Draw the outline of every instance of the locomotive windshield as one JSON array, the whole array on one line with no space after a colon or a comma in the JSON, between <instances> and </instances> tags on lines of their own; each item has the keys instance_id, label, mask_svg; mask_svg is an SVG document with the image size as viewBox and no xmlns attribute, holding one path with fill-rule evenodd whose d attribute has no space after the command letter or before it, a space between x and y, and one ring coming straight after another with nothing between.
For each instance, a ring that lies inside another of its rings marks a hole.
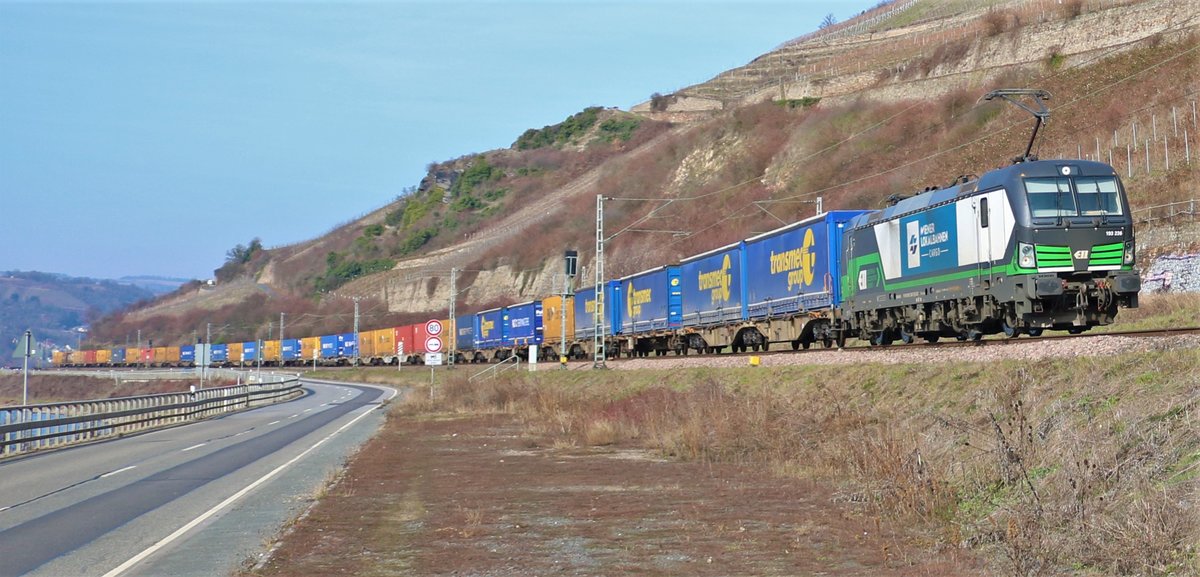
<instances>
[{"instance_id":1,"label":"locomotive windshield","mask_svg":"<svg viewBox=\"0 0 1200 577\"><path fill-rule=\"evenodd\" d=\"M1032 177L1024 180L1032 218L1050 218L1061 217L1119 215L1123 214L1123 208L1120 201L1116 179L1110 176L1103 177Z\"/></svg>"}]
</instances>

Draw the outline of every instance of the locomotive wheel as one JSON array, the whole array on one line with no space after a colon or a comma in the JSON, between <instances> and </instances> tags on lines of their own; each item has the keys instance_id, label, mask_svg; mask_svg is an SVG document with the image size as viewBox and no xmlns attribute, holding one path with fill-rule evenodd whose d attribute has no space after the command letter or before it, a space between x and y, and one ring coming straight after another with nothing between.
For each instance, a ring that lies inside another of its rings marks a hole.
<instances>
[{"instance_id":1,"label":"locomotive wheel","mask_svg":"<svg viewBox=\"0 0 1200 577\"><path fill-rule=\"evenodd\" d=\"M835 335L835 339L837 348L841 349L845 347L846 339L846 335L844 330L838 330Z\"/></svg>"},{"instance_id":2,"label":"locomotive wheel","mask_svg":"<svg viewBox=\"0 0 1200 577\"><path fill-rule=\"evenodd\" d=\"M907 331L902 328L900 330L900 340L905 344L911 344L913 341L913 335Z\"/></svg>"},{"instance_id":3,"label":"locomotive wheel","mask_svg":"<svg viewBox=\"0 0 1200 577\"><path fill-rule=\"evenodd\" d=\"M761 350L764 352L768 351L770 347L770 342L768 341L764 341L761 346Z\"/></svg>"},{"instance_id":4,"label":"locomotive wheel","mask_svg":"<svg viewBox=\"0 0 1200 577\"><path fill-rule=\"evenodd\" d=\"M1020 327L1015 327L1011 325L1006 321L1002 321L1002 331L1006 338L1017 338L1021 333Z\"/></svg>"},{"instance_id":5,"label":"locomotive wheel","mask_svg":"<svg viewBox=\"0 0 1200 577\"><path fill-rule=\"evenodd\" d=\"M793 344L794 351L797 344L805 350L809 349L811 345L811 341L803 340Z\"/></svg>"},{"instance_id":6,"label":"locomotive wheel","mask_svg":"<svg viewBox=\"0 0 1200 577\"><path fill-rule=\"evenodd\" d=\"M829 337L825 337L822 341L822 346L827 349L832 348L833 344L833 340Z\"/></svg>"},{"instance_id":7,"label":"locomotive wheel","mask_svg":"<svg viewBox=\"0 0 1200 577\"><path fill-rule=\"evenodd\" d=\"M802 345L801 341L799 340L795 340L791 342L791 345L793 350L799 350Z\"/></svg>"}]
</instances>

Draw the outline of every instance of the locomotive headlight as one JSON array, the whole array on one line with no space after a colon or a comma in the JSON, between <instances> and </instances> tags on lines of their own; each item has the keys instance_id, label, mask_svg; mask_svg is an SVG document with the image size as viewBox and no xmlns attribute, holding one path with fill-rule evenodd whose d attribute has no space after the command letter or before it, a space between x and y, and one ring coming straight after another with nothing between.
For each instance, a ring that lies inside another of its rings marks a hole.
<instances>
[{"instance_id":1,"label":"locomotive headlight","mask_svg":"<svg viewBox=\"0 0 1200 577\"><path fill-rule=\"evenodd\" d=\"M1018 243L1019 266L1023 268L1036 268L1036 258L1034 246L1028 243Z\"/></svg>"},{"instance_id":2,"label":"locomotive headlight","mask_svg":"<svg viewBox=\"0 0 1200 577\"><path fill-rule=\"evenodd\" d=\"M1124 245L1123 264L1129 265L1134 263L1135 258L1135 245L1134 241L1126 241Z\"/></svg>"}]
</instances>

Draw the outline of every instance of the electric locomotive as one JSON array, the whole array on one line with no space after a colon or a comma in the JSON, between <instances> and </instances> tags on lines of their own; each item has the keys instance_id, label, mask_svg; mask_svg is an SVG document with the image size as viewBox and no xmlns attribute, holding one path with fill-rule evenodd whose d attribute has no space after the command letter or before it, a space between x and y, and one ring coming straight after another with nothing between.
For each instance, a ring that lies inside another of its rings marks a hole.
<instances>
[{"instance_id":1,"label":"electric locomotive","mask_svg":"<svg viewBox=\"0 0 1200 577\"><path fill-rule=\"evenodd\" d=\"M878 345L919 337L931 342L943 337L974 339L1001 332L1012 338L1023 332L1035 336L1047 328L1075 333L1113 322L1118 306L1136 307L1141 280L1134 269L1135 247L1132 217L1119 174L1106 163L1078 160L1038 160L1030 154L1034 140L1013 166L990 171L980 178L960 177L950 188L934 189L898 201L890 208L858 216L849 225L844 242L840 341L851 335ZM1037 103L1050 97L1043 91L1008 90L992 92L988 96L1034 95ZM1049 114L1043 104L1039 112L1017 103L1038 117L1038 128Z\"/></svg>"}]
</instances>

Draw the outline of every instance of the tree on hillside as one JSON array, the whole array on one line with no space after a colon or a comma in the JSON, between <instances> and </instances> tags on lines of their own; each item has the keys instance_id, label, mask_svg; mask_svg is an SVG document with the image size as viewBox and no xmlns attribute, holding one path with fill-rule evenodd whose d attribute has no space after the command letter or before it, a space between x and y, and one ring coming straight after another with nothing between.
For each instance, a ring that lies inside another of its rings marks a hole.
<instances>
[{"instance_id":1,"label":"tree on hillside","mask_svg":"<svg viewBox=\"0 0 1200 577\"><path fill-rule=\"evenodd\" d=\"M830 27L837 23L837 19L832 13L828 13L824 18L819 25L819 29L825 29Z\"/></svg>"}]
</instances>

